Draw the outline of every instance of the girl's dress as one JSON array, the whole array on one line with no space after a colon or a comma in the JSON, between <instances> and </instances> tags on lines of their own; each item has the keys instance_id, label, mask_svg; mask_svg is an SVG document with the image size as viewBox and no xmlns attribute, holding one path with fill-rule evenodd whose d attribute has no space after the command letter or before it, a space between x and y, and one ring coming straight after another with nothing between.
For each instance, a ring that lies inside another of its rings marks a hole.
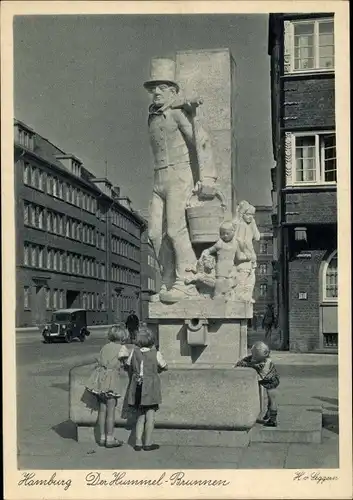
<instances>
[{"instance_id":1,"label":"girl's dress","mask_svg":"<svg viewBox=\"0 0 353 500\"><path fill-rule=\"evenodd\" d=\"M250 355L237 362L235 366L238 367L249 367L253 368L257 371L259 378L259 384L263 386L266 389L273 389L277 388L280 382L278 373L272 360L269 358L262 362L254 362L251 355Z\"/></svg>"},{"instance_id":2,"label":"girl's dress","mask_svg":"<svg viewBox=\"0 0 353 500\"><path fill-rule=\"evenodd\" d=\"M154 347L150 348L143 348L135 347L131 353L126 363L129 367L130 371L131 379L128 390L128 405L137 409L141 409L145 410L149 409L158 410L161 399L161 385L158 370L166 367L166 363L159 351Z\"/></svg>"},{"instance_id":3,"label":"girl's dress","mask_svg":"<svg viewBox=\"0 0 353 500\"><path fill-rule=\"evenodd\" d=\"M111 398L116 398L120 397L121 387L121 379L120 375L122 369L120 360L129 357L129 352L125 346L114 342L110 342L101 349L95 368L90 377L87 383L86 388L91 392L102 399Z\"/></svg>"}]
</instances>

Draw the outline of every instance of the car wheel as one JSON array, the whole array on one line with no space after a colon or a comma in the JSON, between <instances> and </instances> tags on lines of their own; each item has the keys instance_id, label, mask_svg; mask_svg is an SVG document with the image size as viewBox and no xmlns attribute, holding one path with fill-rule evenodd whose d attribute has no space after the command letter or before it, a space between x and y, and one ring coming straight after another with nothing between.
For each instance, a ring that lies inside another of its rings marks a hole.
<instances>
[{"instance_id":1,"label":"car wheel","mask_svg":"<svg viewBox=\"0 0 353 500\"><path fill-rule=\"evenodd\" d=\"M52 342L51 338L47 336L43 336L43 339L44 343L48 344Z\"/></svg>"},{"instance_id":2,"label":"car wheel","mask_svg":"<svg viewBox=\"0 0 353 500\"><path fill-rule=\"evenodd\" d=\"M65 337L65 342L67 343L71 343L72 341L72 336L71 332L66 332Z\"/></svg>"}]
</instances>

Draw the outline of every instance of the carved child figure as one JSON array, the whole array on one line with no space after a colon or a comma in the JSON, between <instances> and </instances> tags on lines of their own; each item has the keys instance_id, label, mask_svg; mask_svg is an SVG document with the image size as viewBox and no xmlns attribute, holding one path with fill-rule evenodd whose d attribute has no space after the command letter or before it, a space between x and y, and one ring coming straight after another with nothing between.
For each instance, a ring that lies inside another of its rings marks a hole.
<instances>
[{"instance_id":1,"label":"carved child figure","mask_svg":"<svg viewBox=\"0 0 353 500\"><path fill-rule=\"evenodd\" d=\"M246 201L241 201L238 206L235 221L234 219L233 224L236 229L236 234L237 246L235 259L236 271L236 279L235 298L241 300L254 302L252 296L255 283L256 254L253 245L253 240L259 241L260 235L254 218L255 208Z\"/></svg>"},{"instance_id":2,"label":"carved child figure","mask_svg":"<svg viewBox=\"0 0 353 500\"><path fill-rule=\"evenodd\" d=\"M220 238L214 245L202 252L202 257L210 255L216 255L215 282L214 297L216 298L221 297L230 298L234 285L234 260L238 245L235 236L235 228L232 221L224 221L220 227Z\"/></svg>"},{"instance_id":3,"label":"carved child figure","mask_svg":"<svg viewBox=\"0 0 353 500\"><path fill-rule=\"evenodd\" d=\"M234 226L236 229L236 237L239 242L243 242L246 247L248 248L251 253L251 261L256 264L256 254L254 250L253 244L253 240L259 241L260 237L260 234L258 230L254 216L256 211L255 207L248 203L248 202L244 200L239 203L237 209L235 218L233 221Z\"/></svg>"},{"instance_id":4,"label":"carved child figure","mask_svg":"<svg viewBox=\"0 0 353 500\"><path fill-rule=\"evenodd\" d=\"M193 276L186 279L185 282L186 285L191 284L195 284L201 294L203 292L209 295L210 291L214 288L215 284L215 258L211 255L202 255L197 262L196 267L191 268L187 268L186 271L193 273Z\"/></svg>"}]
</instances>

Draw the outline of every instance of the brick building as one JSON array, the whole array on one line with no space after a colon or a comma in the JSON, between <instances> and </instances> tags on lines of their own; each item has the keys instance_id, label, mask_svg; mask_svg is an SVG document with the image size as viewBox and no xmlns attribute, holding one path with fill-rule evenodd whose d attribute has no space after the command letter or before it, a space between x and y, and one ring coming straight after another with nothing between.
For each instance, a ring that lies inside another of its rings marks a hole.
<instances>
[{"instance_id":1,"label":"brick building","mask_svg":"<svg viewBox=\"0 0 353 500\"><path fill-rule=\"evenodd\" d=\"M254 242L254 247L257 257L256 279L254 291L254 297L255 301L254 308L254 318L252 322L254 329L261 327L263 317L268 304L273 304L272 262L273 260L273 249L272 212L272 208L265 206L256 206L256 222L261 235L260 242Z\"/></svg>"},{"instance_id":2,"label":"brick building","mask_svg":"<svg viewBox=\"0 0 353 500\"><path fill-rule=\"evenodd\" d=\"M336 143L335 137L334 64L334 15L326 14L271 14L269 20L269 54L271 58L271 91L273 152L276 165L272 170L272 180L275 284L274 292L284 347L294 351L336 351L338 337L337 314L338 289L337 284Z\"/></svg>"},{"instance_id":3,"label":"brick building","mask_svg":"<svg viewBox=\"0 0 353 500\"><path fill-rule=\"evenodd\" d=\"M106 179L98 179L86 169L78 158L63 151L23 123L15 120L14 132L16 227L16 261L17 293L16 326L41 325L49 318L53 309L79 307L87 309L88 324L104 324L126 319L129 310L133 308L141 315L141 297L141 235L145 228L145 220L129 208L128 199L120 199L119 190Z\"/></svg>"}]
</instances>

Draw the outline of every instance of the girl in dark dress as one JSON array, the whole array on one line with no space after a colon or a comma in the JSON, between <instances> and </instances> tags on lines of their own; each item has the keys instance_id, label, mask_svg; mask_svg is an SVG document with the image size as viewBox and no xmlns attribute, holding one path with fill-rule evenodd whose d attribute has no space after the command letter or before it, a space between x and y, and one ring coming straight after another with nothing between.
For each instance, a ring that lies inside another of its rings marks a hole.
<instances>
[{"instance_id":1,"label":"girl in dark dress","mask_svg":"<svg viewBox=\"0 0 353 500\"><path fill-rule=\"evenodd\" d=\"M161 388L159 372L167 370L167 365L160 352L156 349L152 332L145 327L138 332L136 339L136 345L126 362L126 366L128 367L131 379L128 390L128 402L129 406L135 408L137 412L136 429L136 442L134 448L137 451L143 450L150 451L160 448L157 444L152 444L152 436L155 420L155 413L158 409L161 402ZM144 433L144 445L141 441Z\"/></svg>"}]
</instances>

